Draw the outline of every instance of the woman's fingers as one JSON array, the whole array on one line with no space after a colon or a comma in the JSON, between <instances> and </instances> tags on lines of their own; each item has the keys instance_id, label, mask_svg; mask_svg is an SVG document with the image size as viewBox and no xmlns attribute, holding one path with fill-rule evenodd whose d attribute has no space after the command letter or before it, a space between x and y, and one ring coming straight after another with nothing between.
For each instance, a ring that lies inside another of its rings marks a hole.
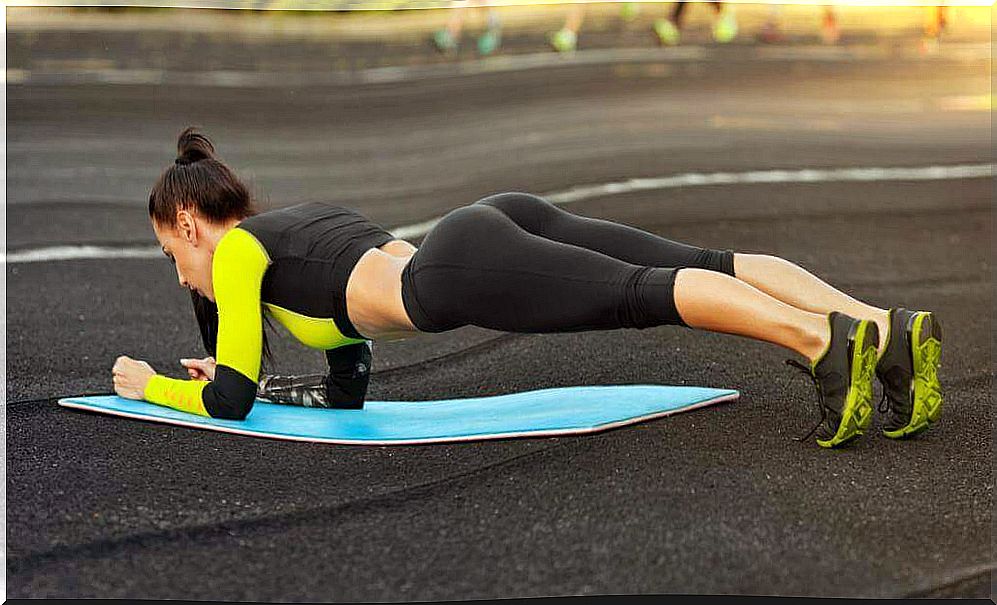
<instances>
[{"instance_id":1,"label":"woman's fingers","mask_svg":"<svg viewBox=\"0 0 997 605\"><path fill-rule=\"evenodd\" d=\"M213 357L207 357L202 359L182 358L179 360L181 365L188 370L186 371L192 380L211 380L216 363Z\"/></svg>"},{"instance_id":2,"label":"woman's fingers","mask_svg":"<svg viewBox=\"0 0 997 605\"><path fill-rule=\"evenodd\" d=\"M201 360L181 359L181 363L187 368L187 372L190 378L194 380L207 380L209 376L201 364Z\"/></svg>"},{"instance_id":3,"label":"woman's fingers","mask_svg":"<svg viewBox=\"0 0 997 605\"><path fill-rule=\"evenodd\" d=\"M185 359L187 358L180 359L180 362L184 367L198 369L203 371L205 368L214 366L215 362L213 358L210 357L202 359Z\"/></svg>"}]
</instances>

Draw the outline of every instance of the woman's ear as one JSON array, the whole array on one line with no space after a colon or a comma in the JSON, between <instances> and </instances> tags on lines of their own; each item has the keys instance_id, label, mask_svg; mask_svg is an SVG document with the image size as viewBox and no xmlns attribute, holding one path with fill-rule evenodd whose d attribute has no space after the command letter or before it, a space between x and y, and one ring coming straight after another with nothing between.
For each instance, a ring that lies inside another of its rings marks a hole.
<instances>
[{"instance_id":1,"label":"woman's ear","mask_svg":"<svg viewBox=\"0 0 997 605\"><path fill-rule=\"evenodd\" d=\"M196 245L198 236L197 224L192 214L187 209L179 209L177 212L177 221L176 219L177 230L180 237L193 245Z\"/></svg>"}]
</instances>

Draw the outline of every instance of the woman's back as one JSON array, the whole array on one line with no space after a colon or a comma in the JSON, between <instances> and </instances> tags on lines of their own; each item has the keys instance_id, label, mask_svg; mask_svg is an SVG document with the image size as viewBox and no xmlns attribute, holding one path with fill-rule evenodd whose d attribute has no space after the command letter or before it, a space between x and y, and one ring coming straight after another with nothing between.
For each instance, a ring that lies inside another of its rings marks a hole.
<instances>
[{"instance_id":1,"label":"woman's back","mask_svg":"<svg viewBox=\"0 0 997 605\"><path fill-rule=\"evenodd\" d=\"M348 318L346 304L346 285L352 270L362 255L371 248L380 246L396 238L389 232L352 209L315 202L310 202L257 214L242 221L236 228L250 233L264 249L270 263L263 277L260 299L266 308L306 345L326 349L342 344L342 337L364 340ZM342 335L337 340L330 327ZM219 267L221 271L239 269ZM325 324L327 329L321 331L320 324Z\"/></svg>"}]
</instances>

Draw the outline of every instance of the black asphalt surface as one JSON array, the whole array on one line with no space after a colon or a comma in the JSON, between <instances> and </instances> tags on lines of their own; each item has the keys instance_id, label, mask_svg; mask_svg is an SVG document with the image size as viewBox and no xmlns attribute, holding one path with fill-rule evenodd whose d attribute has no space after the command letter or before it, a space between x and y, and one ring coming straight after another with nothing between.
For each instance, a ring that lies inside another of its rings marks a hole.
<instances>
[{"instance_id":1,"label":"black asphalt surface","mask_svg":"<svg viewBox=\"0 0 997 605\"><path fill-rule=\"evenodd\" d=\"M377 344L369 399L405 400L487 395L564 385L658 383L738 388L740 401L593 436L414 447L333 446L255 439L61 410L57 396L111 391L110 367L119 353L145 359L161 372L180 377L178 358L202 354L186 296L167 260L87 260L7 265L7 596L292 601L411 601L595 594L680 593L846 596L987 596L991 590L993 322L992 183L991 179L708 186L613 195L565 205L575 213L619 221L693 244L783 255L869 303L934 310L944 325L945 416L929 433L906 443L871 434L839 452L793 441L816 421L815 395L808 380L782 363L790 354L768 344L671 327L552 335L509 334L474 328ZM189 123L202 125L227 159L273 207L313 198L353 206L389 228L420 222L499 190L554 192L580 185L693 172L976 164L991 162L990 113L951 100L990 94L987 60L749 61L569 67L382 85L275 90L210 87L102 86L7 86L8 250L73 243L153 244L143 204L157 173L173 159L176 133ZM281 337L276 348L281 371L319 371L323 358Z\"/></svg>"}]
</instances>

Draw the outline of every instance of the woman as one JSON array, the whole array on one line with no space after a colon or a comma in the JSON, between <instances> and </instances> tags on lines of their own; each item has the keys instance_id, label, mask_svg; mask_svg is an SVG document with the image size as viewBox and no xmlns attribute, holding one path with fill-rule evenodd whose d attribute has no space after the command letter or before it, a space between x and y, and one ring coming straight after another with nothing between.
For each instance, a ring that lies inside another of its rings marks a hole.
<instances>
[{"instance_id":1,"label":"woman","mask_svg":"<svg viewBox=\"0 0 997 605\"><path fill-rule=\"evenodd\" d=\"M701 248L671 241L625 225L573 215L533 195L514 193L495 195L447 213L416 249L355 212L337 206L306 204L256 214L247 190L227 166L216 158L211 142L191 127L180 134L176 163L165 170L151 191L149 209L156 237L176 267L180 285L191 290L205 346L218 359L184 360L193 381L158 376L147 363L120 356L112 369L117 394L217 418L245 419L258 393L266 396L267 384L258 385L264 341L264 313L285 325L304 345L326 350L331 372L321 382L328 406L361 408L369 375L370 340L403 338L419 332L441 332L468 325L515 332L544 333L676 325L749 337L781 345L804 356L810 364L787 360L807 372L817 386L822 420L815 428L820 446L834 447L861 435L871 421L874 374L884 385L885 434L896 439L920 432L940 417L941 396L937 373L941 343L940 324L931 312L875 308L838 291L792 263L775 257ZM282 387L295 387L292 377Z\"/></svg>"}]
</instances>

